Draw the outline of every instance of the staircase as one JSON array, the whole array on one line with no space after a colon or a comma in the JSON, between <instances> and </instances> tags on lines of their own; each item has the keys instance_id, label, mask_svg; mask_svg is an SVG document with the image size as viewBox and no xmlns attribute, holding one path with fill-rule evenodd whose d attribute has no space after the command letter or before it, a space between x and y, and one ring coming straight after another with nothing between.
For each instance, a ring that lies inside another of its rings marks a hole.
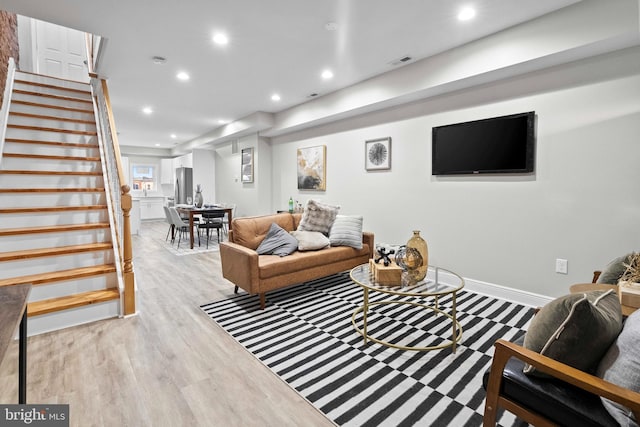
<instances>
[{"instance_id":1,"label":"staircase","mask_svg":"<svg viewBox=\"0 0 640 427\"><path fill-rule=\"evenodd\" d=\"M0 287L30 282L33 286L28 305L29 335L121 315L120 298L106 193L90 88L87 84L16 71L0 168Z\"/></svg>"}]
</instances>

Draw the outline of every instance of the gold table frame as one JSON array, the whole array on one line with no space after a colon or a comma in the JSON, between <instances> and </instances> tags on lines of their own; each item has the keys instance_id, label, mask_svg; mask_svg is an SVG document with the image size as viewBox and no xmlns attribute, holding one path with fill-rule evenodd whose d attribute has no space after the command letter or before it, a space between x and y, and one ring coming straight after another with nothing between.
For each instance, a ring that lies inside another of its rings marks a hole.
<instances>
[{"instance_id":1,"label":"gold table frame","mask_svg":"<svg viewBox=\"0 0 640 427\"><path fill-rule=\"evenodd\" d=\"M417 283L405 286L387 286L378 284L373 281L373 276L369 268L369 264L363 264L354 268L350 272L351 279L357 284L363 288L363 305L355 309L351 318L354 329L363 337L365 345L370 341L396 349L416 351L428 351L452 347L452 353L456 353L456 347L462 338L462 328L457 318L457 311L456 302L457 292L464 287L464 279L454 272L438 267L432 267L435 274L435 281L428 278ZM452 322L452 340L446 340L442 344L424 347L413 347L394 344L369 335L367 331L367 318L369 307L377 305L387 305L402 304L420 307L441 314ZM400 301L388 300L369 302L369 291L375 291L391 295L402 296L434 297L434 304L432 305L408 301ZM450 314L439 308L439 297L450 294L452 299L452 306ZM459 280L459 284L451 285L440 283L438 277L441 271L452 275ZM356 317L359 313L363 313L362 320L362 329L356 321Z\"/></svg>"}]
</instances>

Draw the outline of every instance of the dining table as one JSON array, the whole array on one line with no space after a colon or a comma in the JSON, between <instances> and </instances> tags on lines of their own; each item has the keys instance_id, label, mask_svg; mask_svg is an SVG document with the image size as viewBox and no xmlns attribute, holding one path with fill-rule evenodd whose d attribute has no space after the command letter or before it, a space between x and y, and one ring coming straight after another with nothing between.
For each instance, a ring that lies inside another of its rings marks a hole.
<instances>
[{"instance_id":1,"label":"dining table","mask_svg":"<svg viewBox=\"0 0 640 427\"><path fill-rule=\"evenodd\" d=\"M194 221L194 216L200 216L203 214L224 211L227 215L229 231L232 229L232 217L233 209L225 207L212 205L214 206L199 207L191 206L186 207L184 206L176 206L176 210L183 216L188 216L189 222L190 248L193 249L194 245L194 237L193 233Z\"/></svg>"}]
</instances>

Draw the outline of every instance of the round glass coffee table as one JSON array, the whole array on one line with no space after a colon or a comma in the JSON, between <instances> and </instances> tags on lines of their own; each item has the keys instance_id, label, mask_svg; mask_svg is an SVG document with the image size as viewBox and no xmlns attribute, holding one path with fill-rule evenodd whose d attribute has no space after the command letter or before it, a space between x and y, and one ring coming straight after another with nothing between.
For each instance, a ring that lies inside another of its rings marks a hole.
<instances>
[{"instance_id":1,"label":"round glass coffee table","mask_svg":"<svg viewBox=\"0 0 640 427\"><path fill-rule=\"evenodd\" d=\"M377 284L374 280L369 264L363 264L354 268L350 272L351 279L363 288L363 304L354 311L352 317L352 323L356 331L363 336L365 345L369 340L386 346L404 350L427 351L451 347L453 354L456 350L456 346L462 339L462 328L457 319L456 304L457 292L464 287L464 279L454 272L438 267L430 266L430 272L424 280L412 284L393 286ZM444 321L452 322L452 337L437 345L419 347L398 345L369 335L367 328L367 319L370 306L380 305L404 305L414 306L435 312L436 315L441 315ZM423 299L432 299L432 302L420 302L397 299L390 299L369 301L369 291L374 291L394 296L411 296ZM439 298L447 295L451 295L451 308L447 313L440 307ZM443 283L439 281L441 275L445 275L449 283ZM356 319L358 313L362 313L361 328Z\"/></svg>"}]
</instances>

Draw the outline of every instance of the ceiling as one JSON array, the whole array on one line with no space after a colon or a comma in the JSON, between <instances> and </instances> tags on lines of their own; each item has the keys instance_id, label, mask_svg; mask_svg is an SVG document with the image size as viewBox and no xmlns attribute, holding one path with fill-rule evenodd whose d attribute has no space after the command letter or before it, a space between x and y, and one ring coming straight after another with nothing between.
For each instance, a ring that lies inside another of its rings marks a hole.
<instances>
[{"instance_id":1,"label":"ceiling","mask_svg":"<svg viewBox=\"0 0 640 427\"><path fill-rule=\"evenodd\" d=\"M445 0L191 0L184 2L161 0L116 1L112 0L0 0L1 9L106 37L107 42L98 70L99 75L107 79L120 142L124 146L171 148L188 142L224 125L220 120L233 122L256 112L277 113L402 66L467 43L574 3L579 0ZM459 21L457 15L462 6L472 6L476 11L475 19ZM211 39L216 32L226 33L229 40L227 45L218 45ZM334 77L325 81L320 75L325 68L333 71ZM180 81L175 77L182 70L190 75L189 81ZM398 66L391 63L407 55L412 59ZM166 57L165 64L154 64L153 56ZM154 112L148 116L141 111L146 105ZM270 100L275 92L281 96L280 102Z\"/></svg>"}]
</instances>

